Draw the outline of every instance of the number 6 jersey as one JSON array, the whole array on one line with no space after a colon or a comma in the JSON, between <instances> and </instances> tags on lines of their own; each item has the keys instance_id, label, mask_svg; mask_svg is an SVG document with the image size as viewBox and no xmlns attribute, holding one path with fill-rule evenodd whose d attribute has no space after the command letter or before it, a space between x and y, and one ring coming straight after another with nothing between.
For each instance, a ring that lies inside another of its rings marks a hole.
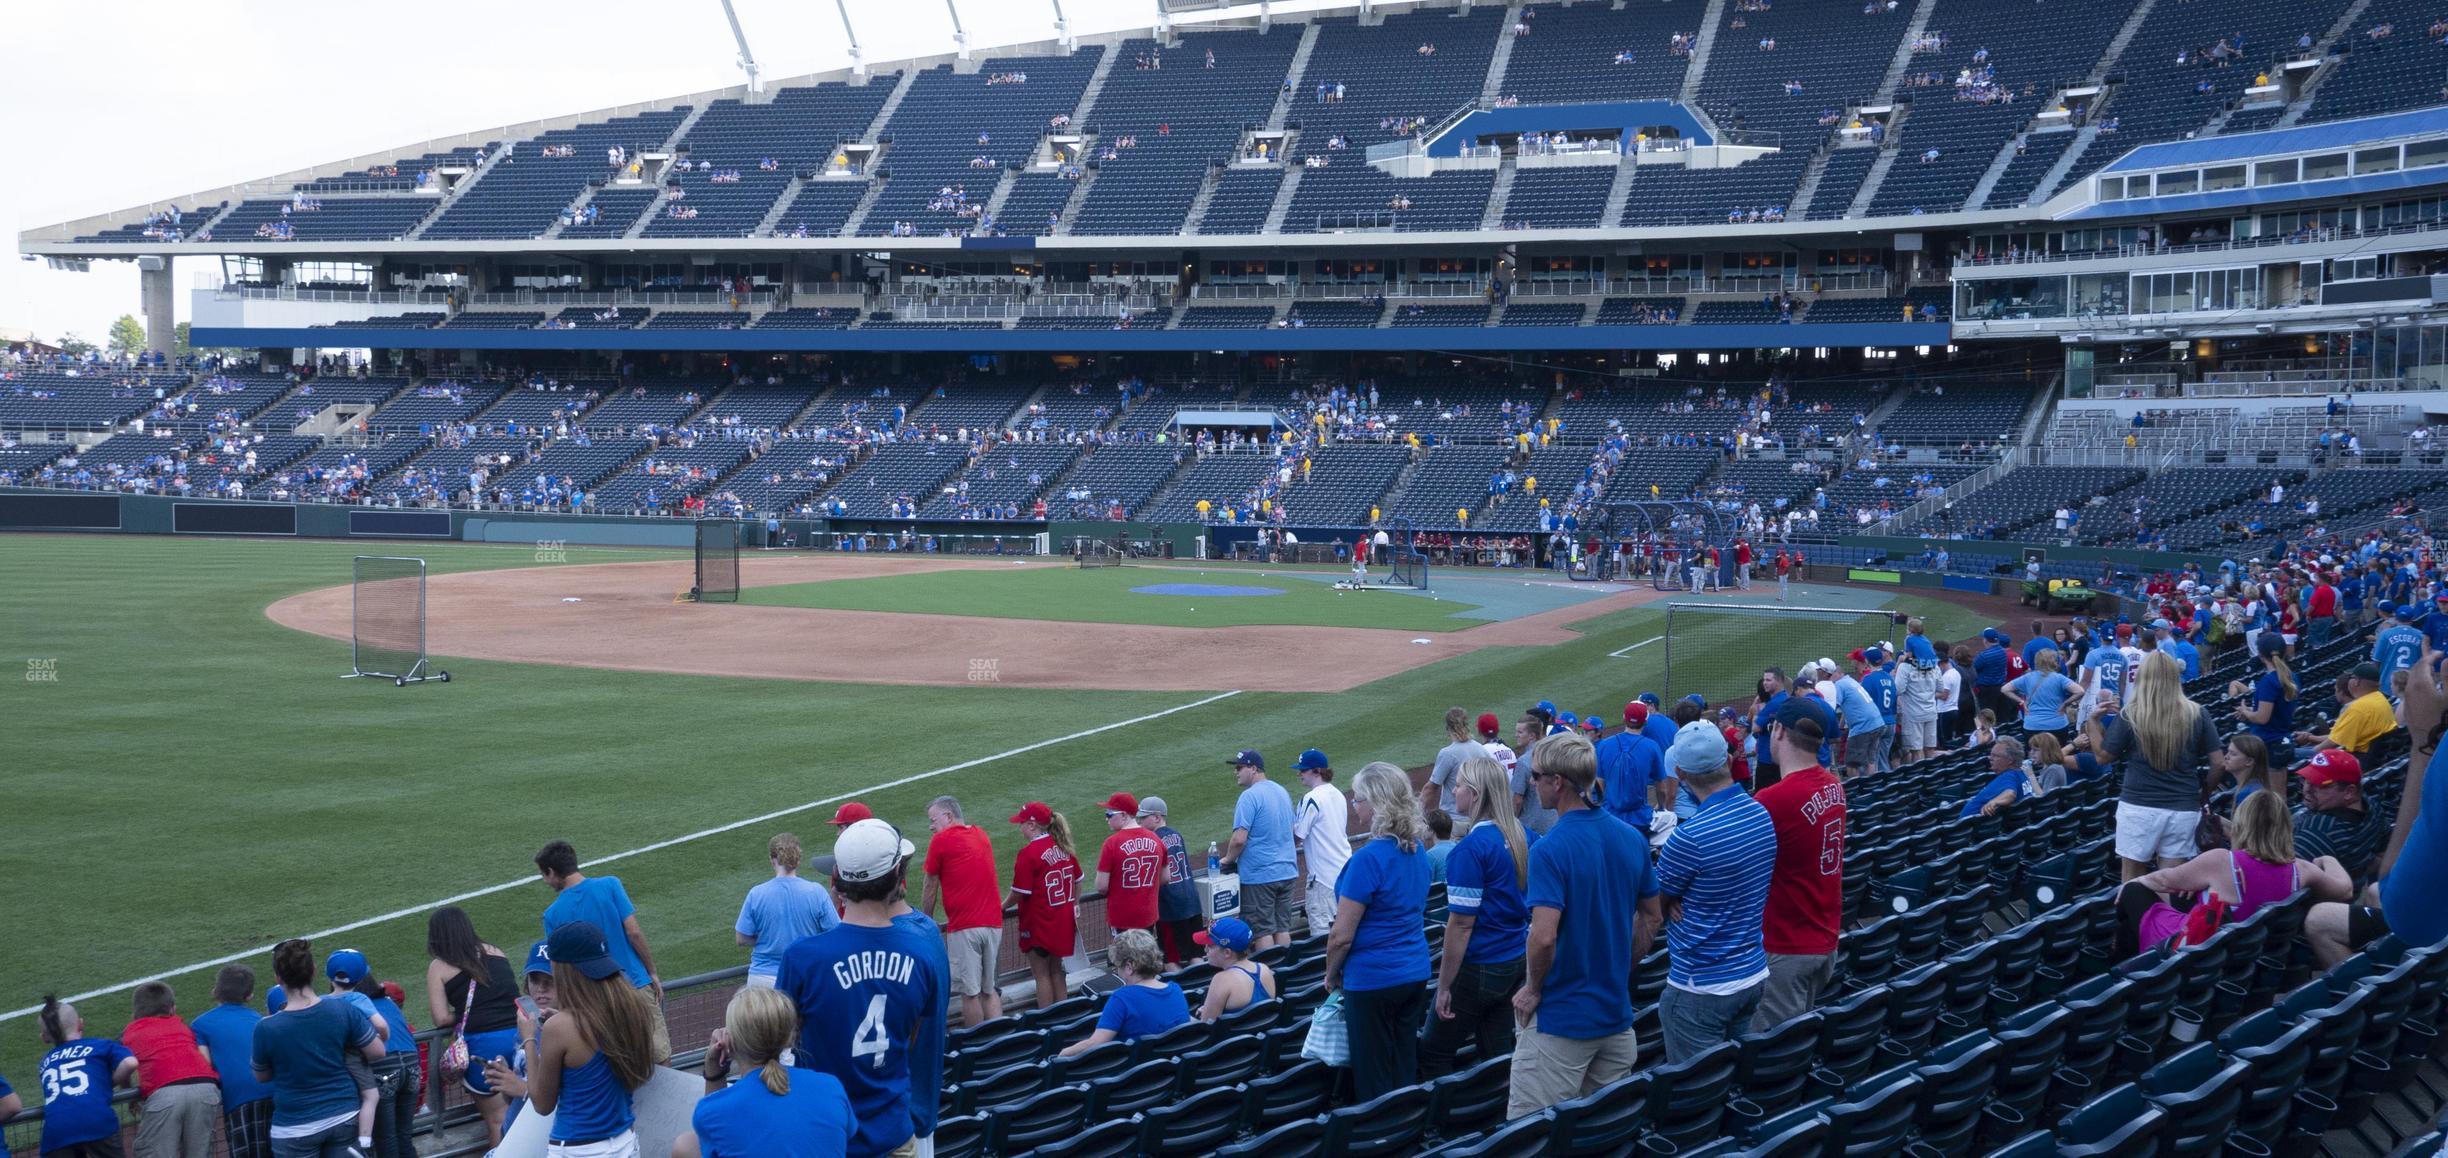
<instances>
[{"instance_id":1,"label":"number 6 jersey","mask_svg":"<svg viewBox=\"0 0 2448 1158\"><path fill-rule=\"evenodd\" d=\"M834 1075L846 1089L859 1128L848 1151L851 1158L885 1155L932 1126L932 1114L921 1115L913 1102L913 1067L929 1082L940 1081L940 1058L945 1048L948 959L940 936L931 925L897 922L882 928L848 923L793 943L784 954L776 987L795 1002L803 1019L797 1043L796 1064Z\"/></svg>"}]
</instances>

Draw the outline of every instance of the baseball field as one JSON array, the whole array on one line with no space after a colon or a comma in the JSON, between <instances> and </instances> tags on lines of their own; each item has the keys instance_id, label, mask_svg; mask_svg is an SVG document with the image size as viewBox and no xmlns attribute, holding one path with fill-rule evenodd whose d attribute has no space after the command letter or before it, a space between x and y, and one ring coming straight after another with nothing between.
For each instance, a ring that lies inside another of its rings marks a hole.
<instances>
[{"instance_id":1,"label":"baseball field","mask_svg":"<svg viewBox=\"0 0 2448 1158\"><path fill-rule=\"evenodd\" d=\"M1441 571L1434 595L1334 590L1337 573L1189 563L1082 571L1062 563L858 555L745 556L740 606L674 603L691 570L679 553L431 542L398 548L430 560L431 647L453 682L396 688L389 681L344 680L351 543L12 535L0 540L1 865L14 933L0 940L0 1074L25 1074L35 1051L31 1009L46 991L78 996L96 1033L117 1031L137 980L169 979L192 1014L224 959L263 965L269 944L291 935L366 950L379 976L402 980L421 1024L424 916L443 902L466 905L489 941L524 947L548 896L531 872L532 852L557 836L626 881L666 978L743 963L730 929L743 891L764 877L766 838L791 829L821 848L834 804L855 797L920 837L926 799L955 793L1009 857L1016 833L1002 819L1033 798L1070 813L1085 842L1101 833L1096 803L1116 789L1163 796L1194 847L1228 835L1232 751L1258 747L1283 782L1299 749L1321 747L1347 775L1372 758L1418 766L1434 756L1448 705L1512 716L1537 699L1611 714L1638 691L1664 691L1658 592L1562 583L1536 573ZM1859 623L1784 620L1716 626L1707 648L1734 666L1796 662L1870 643ZM1961 637L1990 621L1967 607L1888 591L1813 587L1796 599L1928 614L1934 637Z\"/></svg>"}]
</instances>

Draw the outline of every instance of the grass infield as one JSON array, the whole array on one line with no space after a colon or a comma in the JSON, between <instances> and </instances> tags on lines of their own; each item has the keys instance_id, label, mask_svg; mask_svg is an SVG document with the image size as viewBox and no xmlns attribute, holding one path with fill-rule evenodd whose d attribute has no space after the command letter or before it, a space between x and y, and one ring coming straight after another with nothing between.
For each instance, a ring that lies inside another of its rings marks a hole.
<instances>
[{"instance_id":1,"label":"grass infield","mask_svg":"<svg viewBox=\"0 0 2448 1158\"><path fill-rule=\"evenodd\" d=\"M1004 568L948 571L746 588L741 602L780 606L1167 626L1228 626L1273 625L1370 627L1415 631L1455 631L1477 626L1484 621L1453 617L1478 605L1446 598L1389 591L1341 591L1318 579L1254 575L1244 568L1201 569L1185 565L1088 569L1049 563L1014 564ZM1239 597L1140 593L1134 588L1187 584L1282 593Z\"/></svg>"},{"instance_id":2,"label":"grass infield","mask_svg":"<svg viewBox=\"0 0 2448 1158\"><path fill-rule=\"evenodd\" d=\"M353 946L409 989L411 1019L423 1026L424 908L439 898L530 876L533 851L557 836L598 857L1189 703L1199 694L805 684L445 659L454 682L395 688L386 681L346 680L347 644L281 628L262 614L280 596L348 581L350 557L368 551L425 556L435 572L540 565L532 548L462 544L393 545L96 535L0 537L0 720L8 721L9 755L0 764L0 866L17 935L0 940L1 1010L102 987L405 908L415 914L317 942L318 954ZM1240 747L1259 747L1288 787L1293 753L1316 745L1345 770L1378 758L1415 766L1433 759L1448 705L1512 716L1542 697L1577 711L1616 708L1661 675L1654 647L1611 659L1608 652L1658 633L1663 613L1643 608L1581 623L1582 639L1553 647L1490 647L1339 694L1254 693L860 797L919 837L928 798L956 793L1008 862L1018 843L1005 818L1030 799L1070 813L1083 845L1103 839L1096 802L1116 789L1163 795L1192 847L1226 836L1235 786L1224 759ZM790 829L821 850L830 808L645 853L599 870L624 878L665 977L744 963L731 931L743 892L769 874L762 850L771 833ZM1267 582L1355 615L1436 615L1442 605L1394 593L1335 597L1307 582L1146 567L1087 573L1050 567L1011 572L1018 581ZM1718 646L1789 665L1866 642L1787 622L1717 636ZM466 903L482 936L517 952L538 935L545 888L524 884ZM24 1089L37 1053L32 1017L0 1022L0 1072ZM116 1034L130 1012L121 991L81 1003L94 1034ZM210 969L171 977L188 1016L209 1006ZM1900 598L1896 605L1933 608L1932 634L1957 635L1977 624L1953 606ZM660 557L645 551L569 548L570 565ZM926 575L891 580L894 609L915 609ZM1289 596L1196 603L1200 610L1299 599Z\"/></svg>"}]
</instances>

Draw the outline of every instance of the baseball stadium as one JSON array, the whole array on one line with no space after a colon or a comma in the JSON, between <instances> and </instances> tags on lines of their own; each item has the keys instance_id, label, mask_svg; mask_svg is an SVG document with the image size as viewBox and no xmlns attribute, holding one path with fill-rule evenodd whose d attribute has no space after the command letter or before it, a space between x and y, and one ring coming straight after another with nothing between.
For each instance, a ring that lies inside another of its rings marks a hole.
<instances>
[{"instance_id":1,"label":"baseball stadium","mask_svg":"<svg viewBox=\"0 0 2448 1158\"><path fill-rule=\"evenodd\" d=\"M138 332L106 351L16 340L0 361L0 690L15 936L0 942L0 1148L22 1156L1613 1155L2434 1155L2448 1145L2448 775L2427 779L2448 723L2448 446L2448 196L2447 14L2396 0L2072 0L1048 1L1042 15L947 0L948 37L906 60L874 51L894 6L838 0L818 72L765 77L757 0L694 11L737 48L737 84L456 134L21 231L19 254L62 278L136 274Z\"/></svg>"}]
</instances>

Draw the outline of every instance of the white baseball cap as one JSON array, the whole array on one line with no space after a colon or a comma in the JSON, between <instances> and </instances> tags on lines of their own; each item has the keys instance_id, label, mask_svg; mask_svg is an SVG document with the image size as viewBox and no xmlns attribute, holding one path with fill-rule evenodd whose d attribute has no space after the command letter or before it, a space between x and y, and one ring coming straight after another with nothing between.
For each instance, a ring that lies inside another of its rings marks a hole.
<instances>
[{"instance_id":1,"label":"white baseball cap","mask_svg":"<svg viewBox=\"0 0 2448 1158\"><path fill-rule=\"evenodd\" d=\"M915 852L914 845L902 837L896 828L886 821L872 818L858 821L843 828L834 845L834 875L843 881L856 882L872 881L890 874Z\"/></svg>"}]
</instances>

